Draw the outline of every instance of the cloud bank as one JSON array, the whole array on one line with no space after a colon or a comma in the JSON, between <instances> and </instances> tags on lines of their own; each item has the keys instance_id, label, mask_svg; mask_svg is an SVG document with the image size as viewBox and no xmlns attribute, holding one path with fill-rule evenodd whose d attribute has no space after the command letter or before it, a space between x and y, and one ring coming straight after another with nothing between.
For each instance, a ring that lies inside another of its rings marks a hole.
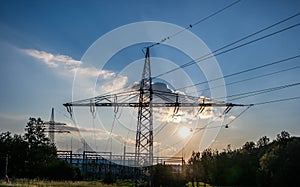
<instances>
[{"instance_id":1,"label":"cloud bank","mask_svg":"<svg viewBox=\"0 0 300 187\"><path fill-rule=\"evenodd\" d=\"M34 49L23 49L22 51L26 54L30 56L47 65L48 67L53 68L58 68L62 71L64 75L68 75L71 73L73 76L75 73L89 77L99 77L102 79L107 79L115 77L116 75L114 72L105 70L100 70L94 67L82 67L83 63L81 61L73 59L72 57L66 55L58 54L53 54L48 52L36 50Z\"/></svg>"}]
</instances>

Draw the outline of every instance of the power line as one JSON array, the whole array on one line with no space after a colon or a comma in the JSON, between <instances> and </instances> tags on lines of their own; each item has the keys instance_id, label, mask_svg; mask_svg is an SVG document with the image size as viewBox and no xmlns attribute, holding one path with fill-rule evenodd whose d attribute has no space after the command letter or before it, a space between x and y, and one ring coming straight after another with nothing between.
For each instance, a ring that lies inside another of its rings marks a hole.
<instances>
[{"instance_id":1,"label":"power line","mask_svg":"<svg viewBox=\"0 0 300 187\"><path fill-rule=\"evenodd\" d=\"M241 1L242 0L238 0L234 2L213 13L199 20L192 24L190 24L185 28L177 32L162 39L161 40L161 41L148 46L144 48L150 48L160 44L172 38L189 29L207 20L212 17L217 15L223 12L227 9L228 9ZM121 88L119 89L113 90L109 92L105 93L107 94L111 94L111 93L127 89L125 88Z\"/></svg>"},{"instance_id":2,"label":"power line","mask_svg":"<svg viewBox=\"0 0 300 187\"><path fill-rule=\"evenodd\" d=\"M199 24L200 23L218 14L231 7L236 4L240 2L242 0L238 0L234 2L221 9L210 15L198 21L193 24L189 25L188 29L189 28Z\"/></svg>"},{"instance_id":3,"label":"power line","mask_svg":"<svg viewBox=\"0 0 300 187\"><path fill-rule=\"evenodd\" d=\"M300 66L293 66L295 67L288 68L281 70L273 72L260 75L244 79L240 80L227 83L225 85L221 85L210 88L208 88L196 91L196 93L198 92L207 91L205 90L210 90L218 88L227 86L239 83L248 81L260 78L269 76L281 73L292 70L300 68Z\"/></svg>"},{"instance_id":4,"label":"power line","mask_svg":"<svg viewBox=\"0 0 300 187\"><path fill-rule=\"evenodd\" d=\"M115 125L116 119L116 115L115 113L112 123L111 128L109 133L109 137L106 142L105 149L105 151L107 151L107 147L109 142L109 140L111 145L110 146L110 153L112 150L112 133Z\"/></svg>"},{"instance_id":5,"label":"power line","mask_svg":"<svg viewBox=\"0 0 300 187\"><path fill-rule=\"evenodd\" d=\"M296 96L298 97L283 98L285 99L272 100L264 102L256 103L252 105L258 106L256 105L261 105L274 103L286 101L295 100L300 99L300 96Z\"/></svg>"},{"instance_id":6,"label":"power line","mask_svg":"<svg viewBox=\"0 0 300 187\"><path fill-rule=\"evenodd\" d=\"M199 58L186 63L183 65L177 68L172 69L164 73L162 73L156 76L152 77L154 79L177 70L181 68L183 68L199 62L204 61L210 58L214 57L213 54L224 49L229 47L242 41L247 39L260 33L276 26L294 18L300 15L300 12L289 17L279 21L273 24L255 32L239 39L220 48ZM204 21L213 16L238 3L240 1L235 1L235 2L212 14L192 24L194 26ZM111 93L123 90L129 89L132 87L127 87L129 88L122 88L110 91L104 94L111 94ZM186 28L179 32L169 36L164 39L169 39L174 36L177 35L185 30L190 27L186 27ZM232 48L226 51L218 53L215 56L225 53L226 53L237 48L242 47L242 46L238 46L233 49ZM279 34L277 33L282 32L292 28L286 28L288 29L278 31L271 35ZM270 36L265 36L267 37L255 39L257 40L257 41L265 38ZM299 24L292 26L294 27L299 26ZM157 43L165 42L163 38L162 41ZM246 44L242 45L247 45L251 43Z\"/></svg>"},{"instance_id":7,"label":"power line","mask_svg":"<svg viewBox=\"0 0 300 187\"><path fill-rule=\"evenodd\" d=\"M298 54L298 55L290 57L284 59L269 63L259 66L258 66L244 70L235 73L229 74L224 76L209 80L201 82L191 85L179 88L176 90L180 90L199 85L204 84L215 81L230 77L238 75L252 71L263 68L277 64L291 60L295 59L300 57L300 54Z\"/></svg>"},{"instance_id":8,"label":"power line","mask_svg":"<svg viewBox=\"0 0 300 187\"><path fill-rule=\"evenodd\" d=\"M250 41L231 48L223 51L220 51L251 37L278 25L291 19L295 17L300 15L300 13L298 13L294 15L284 19L260 30L241 38L216 50L212 52L202 56L194 60L188 62L176 68L170 70L164 73L162 73L153 77L153 79L157 78L170 73L179 69L187 67L196 63L198 63L207 60L211 58L234 50L245 46L264 39L280 33L298 26L300 25L300 23L295 24L291 26L283 28L283 29L277 31L263 36Z\"/></svg>"},{"instance_id":9,"label":"power line","mask_svg":"<svg viewBox=\"0 0 300 187\"><path fill-rule=\"evenodd\" d=\"M204 55L200 57L199 58L186 63L183 65L177 68L172 69L164 73L162 73L156 76L152 77L152 79L154 79L170 73L177 70L191 65L199 62L204 61L218 55L220 55L228 52L243 46L250 44L251 41L241 45L222 52L218 53L214 55L213 54L231 46L249 38L269 29L270 29L276 26L294 18L300 15L300 12L289 17L279 21L273 24L255 32L239 39L220 48L210 53ZM299 26L299 24L286 28L281 30L267 36L256 39L254 42L271 36L279 33L297 26ZM106 93L106 94L110 94L117 91L129 89L127 88L120 88ZM228 5L226 9L231 5L232 6L240 1L237 1L233 3L229 5ZM204 21L209 18L212 17L213 14L209 16L206 18L201 19ZM198 21L192 25L196 25L203 21L200 20ZM178 32L182 32L187 29L183 29L185 30L183 30ZM180 33L176 33L172 35L176 35ZM223 11L222 9L218 11ZM160 43L162 42L157 42Z\"/></svg>"},{"instance_id":10,"label":"power line","mask_svg":"<svg viewBox=\"0 0 300 187\"><path fill-rule=\"evenodd\" d=\"M179 31L164 38L160 40L160 42L155 43L144 48L150 48L160 44L176 36L189 29L190 29L195 26L209 19L210 18L219 14L227 9L228 9L241 1L242 0L238 0L234 2L213 13L203 18L192 24L188 24L190 25L186 27Z\"/></svg>"},{"instance_id":11,"label":"power line","mask_svg":"<svg viewBox=\"0 0 300 187\"><path fill-rule=\"evenodd\" d=\"M296 96L298 97L283 98L285 99L272 100L264 102L257 103L249 105L247 108L240 113L232 120L225 125L225 126L227 129L229 124L230 125L232 123L243 114L247 111L250 107L255 106L268 104L282 102L287 101L296 100L300 99L300 96Z\"/></svg>"},{"instance_id":12,"label":"power line","mask_svg":"<svg viewBox=\"0 0 300 187\"><path fill-rule=\"evenodd\" d=\"M233 119L229 122L227 124L226 122L225 128L228 128L228 124L229 125L232 123L243 114L249 109L251 109L249 108L255 105L252 104L248 106L246 106L248 107L241 112Z\"/></svg>"},{"instance_id":13,"label":"power line","mask_svg":"<svg viewBox=\"0 0 300 187\"><path fill-rule=\"evenodd\" d=\"M297 83L289 84L288 84L280 86L268 88L266 89L257 90L253 91L240 93L228 96L226 97L228 98L234 98L229 100L230 101L237 100L248 97L253 96L254 96L266 93L275 91L287 88L296 86L300 85L300 82ZM215 98L218 99L222 99L220 98ZM225 98L225 97L221 97L224 98Z\"/></svg>"},{"instance_id":14,"label":"power line","mask_svg":"<svg viewBox=\"0 0 300 187\"><path fill-rule=\"evenodd\" d=\"M179 69L187 67L200 62L210 59L210 58L218 56L234 50L248 45L253 43L264 39L269 37L280 33L298 26L300 25L300 23L298 23L280 30L263 36L245 43L242 44L235 47L233 47L224 51L218 52L220 53L212 54L215 52L210 53L211 56L206 56L208 57L204 58L201 57L195 60L191 61L188 63L182 65L178 67L161 74L158 75L152 78L156 78L166 74L170 73Z\"/></svg>"}]
</instances>

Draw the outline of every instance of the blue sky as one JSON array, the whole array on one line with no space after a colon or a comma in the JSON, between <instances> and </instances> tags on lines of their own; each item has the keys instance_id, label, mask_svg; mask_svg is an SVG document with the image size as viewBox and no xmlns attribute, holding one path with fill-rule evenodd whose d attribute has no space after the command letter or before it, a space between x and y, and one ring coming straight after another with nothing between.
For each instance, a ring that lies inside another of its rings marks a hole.
<instances>
[{"instance_id":1,"label":"blue sky","mask_svg":"<svg viewBox=\"0 0 300 187\"><path fill-rule=\"evenodd\" d=\"M116 28L132 23L146 21L158 21L170 23L183 27L192 24L229 4L234 1L123 1L119 0L105 1L33 1L0 0L0 83L1 87L0 96L0 131L11 131L15 133L22 133L29 117L40 117L45 121L49 120L51 107L55 107L57 121L72 123L69 119L64 116L68 114L62 104L71 101L75 67L82 65L80 60L91 45L100 37ZM231 8L193 27L190 31L198 37L213 51L225 45L288 17L300 12L300 2L295 0L259 1L242 0ZM294 100L285 102L254 106L232 124L229 129L222 129L212 145L213 148L223 148L230 144L234 147L239 147L246 141L256 141L260 137L265 135L271 138L284 129L294 135L300 135L300 118L299 114L300 100ZM300 54L300 31L299 26L273 36L246 46L215 58L219 65L224 76L233 73ZM228 95L230 95L300 82L300 68L225 87ZM111 60L106 67L107 71L98 71L94 69L86 69L91 74L103 73L103 75L112 76L128 63L144 57L140 50L141 45L136 45L122 51ZM300 96L300 88L298 86L235 101L234 102L247 104ZM226 83L235 81L298 66L300 59L296 59L266 68L225 79ZM176 53L174 49L167 49L162 46L153 48L151 52L154 56L169 59L180 65L190 60ZM293 19L255 37L261 36L300 22L300 16ZM134 70L125 70L130 74L136 74L137 80L141 77L141 72ZM69 138L60 142L65 149L68 145ZM185 69L187 73L193 74L193 66ZM192 77L194 82L198 82L204 76ZM116 64L123 58L127 60L124 64ZM168 55L171 50L175 54L176 60L173 55ZM164 33L168 36L174 33Z\"/></svg>"}]
</instances>

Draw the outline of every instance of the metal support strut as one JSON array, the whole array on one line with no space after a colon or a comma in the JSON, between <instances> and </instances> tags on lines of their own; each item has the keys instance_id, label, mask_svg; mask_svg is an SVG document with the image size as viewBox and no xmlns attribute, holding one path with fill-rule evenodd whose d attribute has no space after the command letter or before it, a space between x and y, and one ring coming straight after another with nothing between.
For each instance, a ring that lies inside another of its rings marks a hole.
<instances>
[{"instance_id":1,"label":"metal support strut","mask_svg":"<svg viewBox=\"0 0 300 187\"><path fill-rule=\"evenodd\" d=\"M153 118L152 101L153 95L151 75L150 62L149 48L147 48L145 57L145 61L143 71L141 82L140 81L139 98L138 115L137 124L136 141L135 154L136 166L138 167L151 166L153 162Z\"/></svg>"}]
</instances>

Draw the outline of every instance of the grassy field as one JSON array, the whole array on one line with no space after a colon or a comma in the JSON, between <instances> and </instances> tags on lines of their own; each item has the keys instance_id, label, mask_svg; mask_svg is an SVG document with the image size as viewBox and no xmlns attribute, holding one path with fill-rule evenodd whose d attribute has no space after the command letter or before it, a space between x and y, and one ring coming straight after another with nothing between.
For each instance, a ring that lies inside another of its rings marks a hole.
<instances>
[{"instance_id":1,"label":"grassy field","mask_svg":"<svg viewBox=\"0 0 300 187\"><path fill-rule=\"evenodd\" d=\"M130 187L135 185L132 182L128 181L118 181L116 184L110 185L103 184L101 181L77 181L73 182L69 181L15 181L8 184L4 183L6 182L1 182L0 185L0 187L117 187ZM190 183L186 184L187 187L192 187L192 182L188 182ZM202 187L204 187L204 183L200 182L199 181L199 186ZM205 187L213 187L209 185L207 183ZM194 186L197 186L196 182L195 184L194 182Z\"/></svg>"},{"instance_id":2,"label":"grassy field","mask_svg":"<svg viewBox=\"0 0 300 187\"><path fill-rule=\"evenodd\" d=\"M90 186L97 187L114 187L112 186L127 187L132 186L132 184L131 182L121 181L117 182L116 184L110 185L103 184L102 182L98 181L77 181L73 182L69 181L15 181L17 182L12 182L8 184L1 182L0 185L2 187L63 187L92 187Z\"/></svg>"},{"instance_id":3,"label":"grassy field","mask_svg":"<svg viewBox=\"0 0 300 187\"><path fill-rule=\"evenodd\" d=\"M212 187L212 186L208 184L204 184L203 182L198 182L199 187ZM185 185L188 187L192 187L192 185L193 187L192 182L189 182ZM197 184L198 183L194 182L194 186L197 186Z\"/></svg>"}]
</instances>

